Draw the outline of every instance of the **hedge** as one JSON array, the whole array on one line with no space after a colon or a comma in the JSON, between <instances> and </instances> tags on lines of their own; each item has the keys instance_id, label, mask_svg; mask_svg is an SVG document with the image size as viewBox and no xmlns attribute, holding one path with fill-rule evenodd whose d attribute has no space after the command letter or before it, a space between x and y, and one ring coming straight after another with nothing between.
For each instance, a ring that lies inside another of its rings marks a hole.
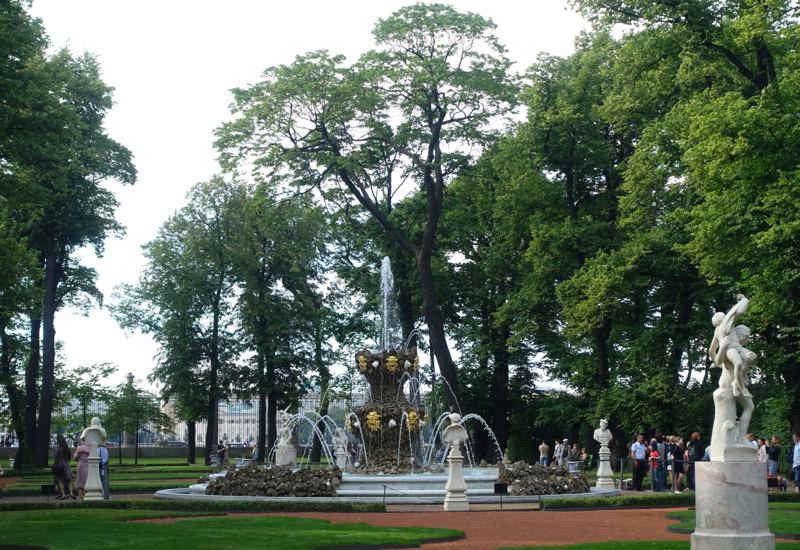
<instances>
[{"instance_id":1,"label":"hedge","mask_svg":"<svg viewBox=\"0 0 800 550\"><path fill-rule=\"evenodd\" d=\"M370 503L357 503L345 501L253 501L235 501L231 502L190 500L191 501L176 500L126 499L122 500L79 501L61 502L0 502L0 512L47 510L65 508L143 510L166 511L242 511L265 512L339 512L382 513L386 511L385 504L380 502Z\"/></svg>"},{"instance_id":2,"label":"hedge","mask_svg":"<svg viewBox=\"0 0 800 550\"><path fill-rule=\"evenodd\" d=\"M152 483L148 484L144 483L135 484L131 483L114 483L113 479L109 489L111 493L152 493L163 489L184 488L190 486L185 482L176 482ZM33 496L41 494L41 487L35 486L30 487L9 487L3 489L3 496L11 497L22 496Z\"/></svg>"},{"instance_id":3,"label":"hedge","mask_svg":"<svg viewBox=\"0 0 800 550\"><path fill-rule=\"evenodd\" d=\"M685 492L677 494L654 494L638 496L592 497L581 499L570 499L564 498L542 499L539 506L541 510L554 509L610 507L618 507L639 506L643 507L664 505L689 506L695 506L695 492ZM768 502L777 502L800 503L800 493L780 492L768 492Z\"/></svg>"},{"instance_id":4,"label":"hedge","mask_svg":"<svg viewBox=\"0 0 800 550\"><path fill-rule=\"evenodd\" d=\"M578 498L548 498L540 500L539 509L544 510L574 508L615 507L638 506L644 507L664 505L693 506L695 501L695 494L690 492L675 494L658 494L639 496L600 497Z\"/></svg>"}]
</instances>

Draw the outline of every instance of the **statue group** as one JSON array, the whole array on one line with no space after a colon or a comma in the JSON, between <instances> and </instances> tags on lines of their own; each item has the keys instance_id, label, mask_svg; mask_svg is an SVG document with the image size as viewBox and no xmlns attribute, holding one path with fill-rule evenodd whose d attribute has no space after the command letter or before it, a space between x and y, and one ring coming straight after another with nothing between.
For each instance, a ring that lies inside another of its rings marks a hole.
<instances>
[{"instance_id":1,"label":"statue group","mask_svg":"<svg viewBox=\"0 0 800 550\"><path fill-rule=\"evenodd\" d=\"M747 311L749 300L741 294L737 296L738 303L728 313L718 312L712 317L712 323L715 327L714 335L708 351L715 368L720 368L722 372L719 381L719 388L714 392L715 414L710 452L711 461L740 462L756 460L757 450L746 438L754 407L752 395L748 390L749 382L748 372L756 362L756 354L745 348L750 339L750 329L744 325L734 326L737 320ZM737 404L742 406L742 412L737 421Z\"/></svg>"}]
</instances>

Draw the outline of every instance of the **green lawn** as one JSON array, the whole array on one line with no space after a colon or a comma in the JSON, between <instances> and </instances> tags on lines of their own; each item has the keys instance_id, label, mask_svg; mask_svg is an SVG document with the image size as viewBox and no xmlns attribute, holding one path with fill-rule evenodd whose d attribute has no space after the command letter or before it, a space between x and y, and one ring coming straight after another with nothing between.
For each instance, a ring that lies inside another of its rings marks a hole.
<instances>
[{"instance_id":1,"label":"green lawn","mask_svg":"<svg viewBox=\"0 0 800 550\"><path fill-rule=\"evenodd\" d=\"M774 503L770 505L769 518L769 529L774 533L800 535L800 513L792 511L784 505L783 509L774 509L773 506L779 506L783 503ZM690 521L683 523L673 524L672 527L689 530L694 530L695 526L695 510L686 510L688 511L669 512L668 517L685 518ZM798 510L798 504L790 504L787 506L793 506Z\"/></svg>"},{"instance_id":2,"label":"green lawn","mask_svg":"<svg viewBox=\"0 0 800 550\"><path fill-rule=\"evenodd\" d=\"M187 514L176 512L109 510L44 510L29 512L7 512L2 514L3 528L0 532L0 545L24 545L43 546L53 550L71 550L83 540L94 550L137 550L143 548L169 548L173 550L206 550L252 548L302 550L325 546L349 546L371 544L412 544L421 539L461 536L462 532L445 529L419 528L391 528L375 527L364 524L332 524L325 520L279 516L212 517L181 519L172 524L137 523L118 520L139 518L174 517Z\"/></svg>"},{"instance_id":3,"label":"green lawn","mask_svg":"<svg viewBox=\"0 0 800 550\"><path fill-rule=\"evenodd\" d=\"M609 542L588 543L565 546L559 546L557 550L689 550L691 545L689 541L613 541ZM525 547L505 548L497 550L553 550L552 546L545 547L533 546L527 546Z\"/></svg>"}]
</instances>

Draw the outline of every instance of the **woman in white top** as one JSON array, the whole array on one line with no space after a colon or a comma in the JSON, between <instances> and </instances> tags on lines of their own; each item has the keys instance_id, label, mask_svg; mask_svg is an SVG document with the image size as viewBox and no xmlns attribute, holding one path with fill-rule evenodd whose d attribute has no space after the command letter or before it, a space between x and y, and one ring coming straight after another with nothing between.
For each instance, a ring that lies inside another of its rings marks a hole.
<instances>
[{"instance_id":1,"label":"woman in white top","mask_svg":"<svg viewBox=\"0 0 800 550\"><path fill-rule=\"evenodd\" d=\"M758 438L758 448L757 461L759 462L768 463L768 455L769 449L766 443L765 438Z\"/></svg>"}]
</instances>

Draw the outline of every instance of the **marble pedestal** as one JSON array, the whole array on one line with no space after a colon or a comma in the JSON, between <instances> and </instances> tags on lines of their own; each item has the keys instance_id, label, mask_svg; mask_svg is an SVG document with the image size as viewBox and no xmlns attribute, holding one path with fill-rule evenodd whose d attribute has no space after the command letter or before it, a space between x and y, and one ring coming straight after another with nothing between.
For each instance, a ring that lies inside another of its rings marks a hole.
<instances>
[{"instance_id":1,"label":"marble pedestal","mask_svg":"<svg viewBox=\"0 0 800 550\"><path fill-rule=\"evenodd\" d=\"M347 453L344 449L340 450L337 449L336 454L336 464L340 469L344 470L347 464Z\"/></svg>"},{"instance_id":2,"label":"marble pedestal","mask_svg":"<svg viewBox=\"0 0 800 550\"><path fill-rule=\"evenodd\" d=\"M696 530L691 536L691 550L775 550L775 536L769 532L768 523L767 480L765 464L756 462L702 462L695 462L696 504Z\"/></svg>"},{"instance_id":3,"label":"marble pedestal","mask_svg":"<svg viewBox=\"0 0 800 550\"><path fill-rule=\"evenodd\" d=\"M295 466L297 461L297 451L295 447L291 446L283 447L279 446L276 451L276 465L290 465Z\"/></svg>"},{"instance_id":4,"label":"marble pedestal","mask_svg":"<svg viewBox=\"0 0 800 550\"><path fill-rule=\"evenodd\" d=\"M444 511L469 511L469 504L466 495L467 487L462 468L463 458L458 447L453 447L448 457L449 466L448 479L445 488L447 492L444 502Z\"/></svg>"},{"instance_id":5,"label":"marble pedestal","mask_svg":"<svg viewBox=\"0 0 800 550\"><path fill-rule=\"evenodd\" d=\"M611 453L607 445L603 444L599 451L599 457L597 475L596 487L613 489L615 488L614 475L611 466L610 457Z\"/></svg>"},{"instance_id":6,"label":"marble pedestal","mask_svg":"<svg viewBox=\"0 0 800 550\"><path fill-rule=\"evenodd\" d=\"M84 500L103 500L103 488L100 477L100 459L97 453L97 450L93 448L88 458L88 477L84 488L85 492Z\"/></svg>"}]
</instances>

